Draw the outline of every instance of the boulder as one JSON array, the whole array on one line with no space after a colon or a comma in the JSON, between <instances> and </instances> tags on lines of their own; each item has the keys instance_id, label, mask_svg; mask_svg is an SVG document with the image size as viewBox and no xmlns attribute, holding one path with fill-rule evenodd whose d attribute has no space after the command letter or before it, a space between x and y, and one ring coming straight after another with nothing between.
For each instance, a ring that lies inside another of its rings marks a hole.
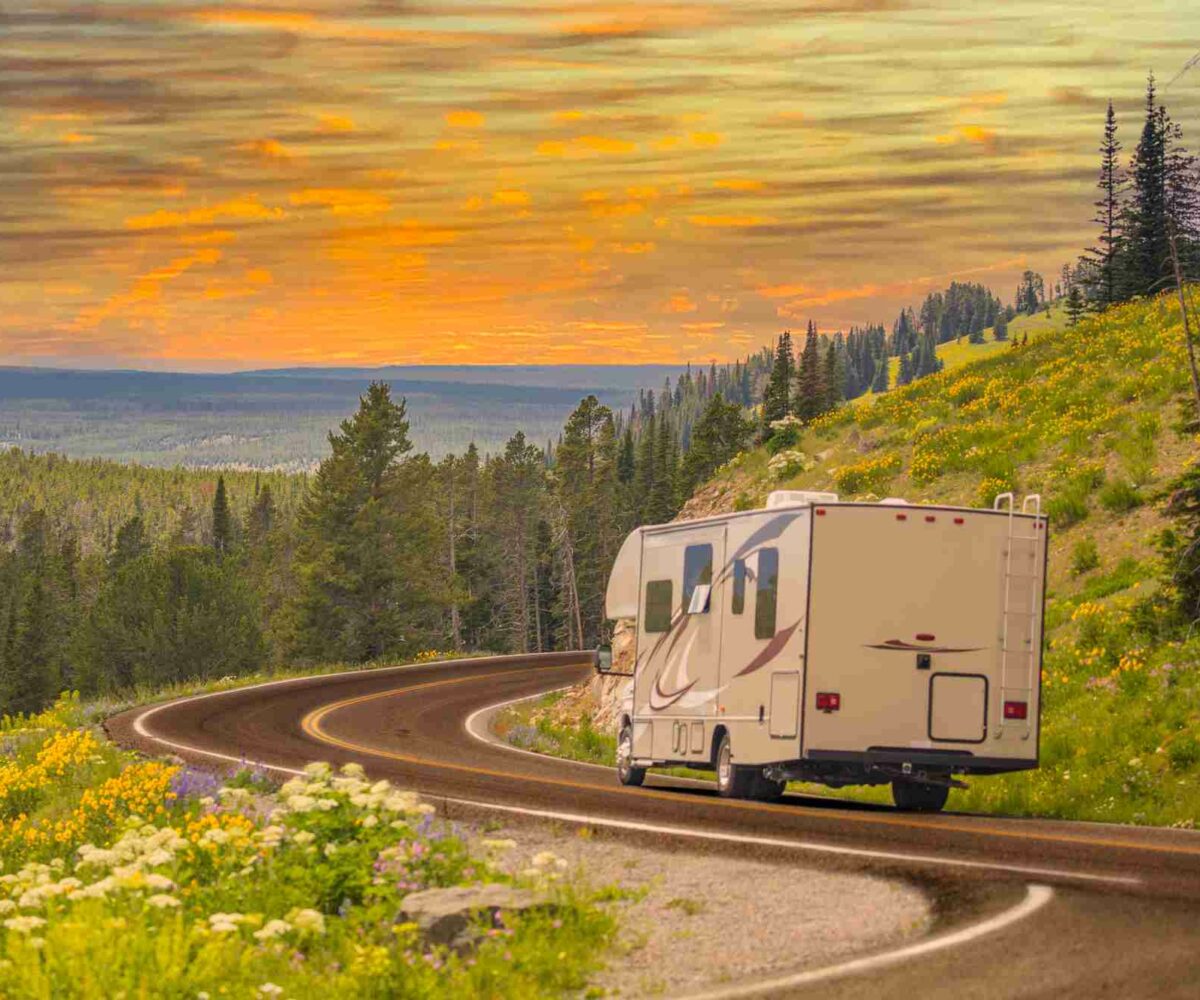
<instances>
[{"instance_id":1,"label":"boulder","mask_svg":"<svg viewBox=\"0 0 1200 1000\"><path fill-rule=\"evenodd\" d=\"M545 897L533 891L502 884L430 889L408 894L401 902L400 922L411 922L417 924L424 942L430 945L446 945L461 951L473 946L476 936L472 931L472 923L480 918L487 922L495 922L498 912L519 913L549 905Z\"/></svg>"}]
</instances>

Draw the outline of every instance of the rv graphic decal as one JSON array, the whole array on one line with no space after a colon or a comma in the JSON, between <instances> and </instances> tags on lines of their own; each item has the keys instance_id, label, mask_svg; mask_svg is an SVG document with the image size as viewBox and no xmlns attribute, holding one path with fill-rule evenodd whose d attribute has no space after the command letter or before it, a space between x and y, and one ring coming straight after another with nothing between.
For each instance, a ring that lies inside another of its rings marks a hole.
<instances>
[{"instance_id":1,"label":"rv graphic decal","mask_svg":"<svg viewBox=\"0 0 1200 1000\"><path fill-rule=\"evenodd\" d=\"M966 653L980 651L985 647L956 647L936 646L925 644L916 644L897 639L891 639L879 644L864 644L864 648L898 651L938 653Z\"/></svg>"},{"instance_id":2,"label":"rv graphic decal","mask_svg":"<svg viewBox=\"0 0 1200 1000\"><path fill-rule=\"evenodd\" d=\"M668 631L659 636L650 649L637 657L638 666L652 661L662 652L665 662L656 675L649 694L648 706L651 711L661 711L678 704L682 707L703 704L722 693L729 684L713 689L694 690L698 679L689 679L688 663L689 655L698 636L695 632L672 668L671 658L691 619L682 606L674 614ZM765 544L778 539L799 515L791 513L775 516L753 532L734 552L715 575L712 585L714 590L730 579L735 561L749 557ZM757 671L777 657L804 620L800 619L790 626L778 631L734 679ZM671 674L670 682L666 680L666 674Z\"/></svg>"},{"instance_id":3,"label":"rv graphic decal","mask_svg":"<svg viewBox=\"0 0 1200 1000\"><path fill-rule=\"evenodd\" d=\"M773 660L783 649L803 620L799 619L789 627L778 631L767 644L735 677L743 677L760 669Z\"/></svg>"}]
</instances>

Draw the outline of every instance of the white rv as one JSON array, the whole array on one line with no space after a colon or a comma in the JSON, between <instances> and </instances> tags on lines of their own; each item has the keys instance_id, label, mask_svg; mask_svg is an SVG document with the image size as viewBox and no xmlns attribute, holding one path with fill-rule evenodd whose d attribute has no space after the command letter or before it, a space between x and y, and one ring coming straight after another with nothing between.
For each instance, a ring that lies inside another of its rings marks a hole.
<instances>
[{"instance_id":1,"label":"white rv","mask_svg":"<svg viewBox=\"0 0 1200 1000\"><path fill-rule=\"evenodd\" d=\"M961 775L998 773L1037 767L1038 755L1043 605L1048 528L1035 495L1015 509L1013 494L1003 494L991 510L913 505L900 500L852 504L825 493L775 492L763 509L637 529L626 539L616 560L605 596L608 618L636 618L635 663L618 724L618 773L622 784L639 785L651 766L676 765L715 769L722 796L776 798L788 780L821 781L830 786L890 783L899 808L938 810ZM598 669L612 671L610 650L597 653Z\"/></svg>"}]
</instances>

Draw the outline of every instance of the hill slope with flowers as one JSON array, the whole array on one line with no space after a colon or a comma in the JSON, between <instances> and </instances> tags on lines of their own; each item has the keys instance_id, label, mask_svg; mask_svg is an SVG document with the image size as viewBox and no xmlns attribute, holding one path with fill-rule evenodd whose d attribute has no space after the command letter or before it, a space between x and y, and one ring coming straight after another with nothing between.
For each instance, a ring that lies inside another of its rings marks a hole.
<instances>
[{"instance_id":1,"label":"hill slope with flowers","mask_svg":"<svg viewBox=\"0 0 1200 1000\"><path fill-rule=\"evenodd\" d=\"M1042 767L1036 771L975 781L969 790L952 792L949 808L1109 821L1193 825L1200 820L1200 641L1159 622L1164 583L1157 540L1167 523L1162 512L1172 484L1198 451L1177 300L1165 297L1115 308L1069 329L1042 329L1023 346L1012 346L859 404L842 407L809 427L781 421L767 446L743 453L723 468L686 505L680 518L758 507L776 489L828 490L859 501L898 495L914 502L989 506L998 492L1040 493L1052 522L1043 689ZM609 735L580 720L593 711L606 716L593 691L553 708L541 704L502 721L538 748L601 760L612 753ZM835 794L889 802L886 789L848 789Z\"/></svg>"}]
</instances>

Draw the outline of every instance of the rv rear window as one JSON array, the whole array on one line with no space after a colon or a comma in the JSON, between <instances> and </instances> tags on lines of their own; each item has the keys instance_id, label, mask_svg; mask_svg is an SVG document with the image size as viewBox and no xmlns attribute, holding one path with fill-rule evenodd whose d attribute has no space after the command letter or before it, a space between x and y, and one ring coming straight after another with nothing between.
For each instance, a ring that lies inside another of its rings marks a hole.
<instances>
[{"instance_id":1,"label":"rv rear window","mask_svg":"<svg viewBox=\"0 0 1200 1000\"><path fill-rule=\"evenodd\" d=\"M746 565L744 560L738 559L733 562L733 588L731 604L731 614L740 615L744 613L745 605L746 581Z\"/></svg>"},{"instance_id":2,"label":"rv rear window","mask_svg":"<svg viewBox=\"0 0 1200 1000\"><path fill-rule=\"evenodd\" d=\"M713 548L711 544L691 545L685 549L684 560L682 607L685 611L691 606L693 593L698 585L712 585Z\"/></svg>"},{"instance_id":3,"label":"rv rear window","mask_svg":"<svg viewBox=\"0 0 1200 1000\"><path fill-rule=\"evenodd\" d=\"M646 588L644 624L646 633L660 633L669 631L670 627L673 607L673 585L671 580L648 581Z\"/></svg>"},{"instance_id":4,"label":"rv rear window","mask_svg":"<svg viewBox=\"0 0 1200 1000\"><path fill-rule=\"evenodd\" d=\"M758 554L755 618L755 636L759 639L769 639L774 637L776 629L779 565L779 554L776 548L762 548Z\"/></svg>"}]
</instances>

